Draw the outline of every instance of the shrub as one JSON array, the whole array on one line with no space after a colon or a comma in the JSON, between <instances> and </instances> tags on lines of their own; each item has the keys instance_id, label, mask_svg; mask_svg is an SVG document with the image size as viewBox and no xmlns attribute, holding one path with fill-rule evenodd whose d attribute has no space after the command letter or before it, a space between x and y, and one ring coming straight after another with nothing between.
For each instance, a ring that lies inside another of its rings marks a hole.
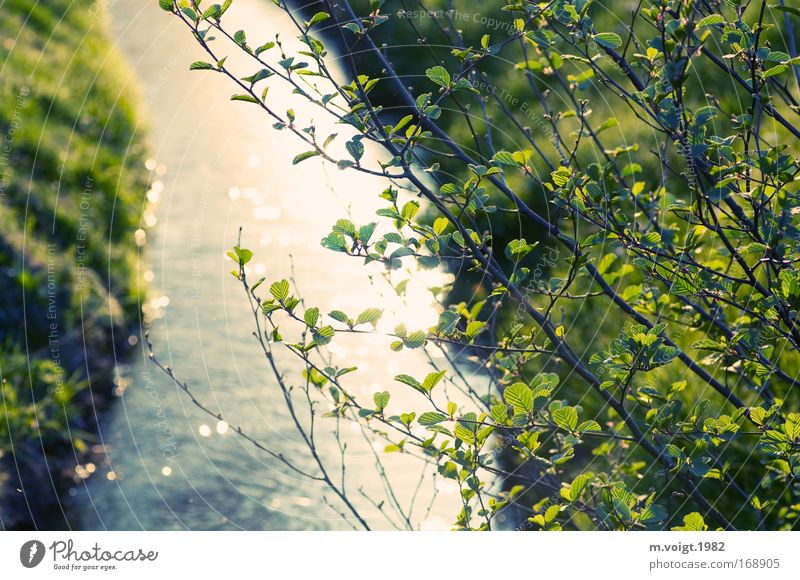
<instances>
[{"instance_id":1,"label":"shrub","mask_svg":"<svg viewBox=\"0 0 800 580\"><path fill-rule=\"evenodd\" d=\"M160 1L161 6L183 22L209 57L190 68L227 77L237 87L232 99L258 108L305 145L294 164L317 158L341 168L385 177L379 220L361 225L341 218L321 244L330 250L392 270L443 267L456 274L451 288L434 290L446 303L435 327L394 329L391 350L441 348L447 353L467 352L488 374L490 389L477 393L457 368L436 368L426 376L397 375L398 387L418 391L422 406L396 414L386 412L391 390L364 401L348 385L349 364L332 364L323 349L337 334L368 331L376 326L381 310L323 313L299 299L288 280L249 280L252 251L238 246L230 253L256 318L258 340L301 431L313 430L318 399L332 406L328 416L356 421L386 449L436 463L438 474L459 484L463 507L454 519L457 529L491 529L498 514L511 505L527 514L526 527L537 529L788 529L796 527L800 468L800 417L797 407L800 290L797 164L800 63L791 30L798 11L761 2L649 0L635 4L625 22L608 17L615 4L590 0L510 1L483 11L505 17L503 31L459 25L457 10L425 14L428 33L416 51L430 51L430 61L402 59L405 42L420 31L395 2L322 2L320 11L302 20L279 0L275 3L293 16L303 50L289 51L281 40L253 39L224 25L230 4ZM349 136L319 135L311 121L272 107L267 87L282 82L351 129ZM318 472L305 474L325 482L360 526L369 526L307 437ZM293 389L273 358L277 347L294 354L305 367L300 389ZM332 70L326 42L334 42L349 76L343 83ZM244 52L251 65L247 70L225 63L231 48ZM445 395L444 383L463 389L469 401L457 403ZM378 160L365 155L365 142L380 145L387 154ZM464 298L465 280L484 280L476 292ZM474 15L490 3L462 3ZM312 420L301 421L296 405L307 406ZM500 237L491 227L503 215ZM509 216L519 225L510 236ZM490 484L506 481L501 493Z\"/></svg>"},{"instance_id":2,"label":"shrub","mask_svg":"<svg viewBox=\"0 0 800 580\"><path fill-rule=\"evenodd\" d=\"M0 456L13 454L17 461L24 464L30 455L34 457L33 461L38 461L43 448L47 454L74 448L82 452L86 447L82 433L76 432L70 433L70 421L78 412L74 401L75 397L87 384L75 375L69 375L62 367L51 360L33 359L29 362L26 355L13 347L5 347L0 353L0 409L3 419L0 423Z\"/></svg>"}]
</instances>

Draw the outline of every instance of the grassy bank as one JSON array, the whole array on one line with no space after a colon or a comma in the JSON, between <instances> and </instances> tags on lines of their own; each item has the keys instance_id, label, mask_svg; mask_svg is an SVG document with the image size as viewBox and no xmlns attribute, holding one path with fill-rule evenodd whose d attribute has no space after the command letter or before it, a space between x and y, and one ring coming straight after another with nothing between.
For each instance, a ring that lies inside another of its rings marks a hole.
<instances>
[{"instance_id":1,"label":"grassy bank","mask_svg":"<svg viewBox=\"0 0 800 580\"><path fill-rule=\"evenodd\" d=\"M136 238L148 176L144 166L144 148L136 127L136 98L122 90L127 69L109 42L102 8L91 0L3 0L0 4L0 258L0 377L3 381L0 402L0 527L22 527L32 524L60 527L56 503L63 479L90 442L96 419L89 411L109 397L115 353L127 342L128 330L138 322Z\"/></svg>"}]
</instances>

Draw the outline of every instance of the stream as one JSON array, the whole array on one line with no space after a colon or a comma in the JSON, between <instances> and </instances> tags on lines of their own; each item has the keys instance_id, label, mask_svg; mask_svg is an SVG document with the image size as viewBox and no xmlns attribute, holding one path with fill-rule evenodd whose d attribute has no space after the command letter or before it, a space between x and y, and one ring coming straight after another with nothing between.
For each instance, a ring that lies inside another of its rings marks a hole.
<instances>
[{"instance_id":1,"label":"stream","mask_svg":"<svg viewBox=\"0 0 800 580\"><path fill-rule=\"evenodd\" d=\"M235 87L223 75L188 69L190 63L204 56L185 27L159 9L156 0L117 0L109 4L114 39L133 72L129 83L138 85L142 103L141 129L150 135L152 180L137 239L142 248L139 265L148 286L148 301L142 305L156 353L203 402L231 422L218 421L201 410L147 359L141 334L129 338L135 352L119 362L118 396L102 419L94 458L77 469L78 478L68 497L68 515L72 528L94 530L205 530L228 529L289 530L351 529L338 512L343 508L323 484L300 477L233 432L233 424L304 469L313 470L313 463L295 429L276 383L253 336L253 320L241 285L229 274L234 264L225 257L242 230L242 245L255 251L250 276L274 280L294 274L305 299L325 313L337 308L354 315L370 305L387 309L381 324L390 329L401 320L410 328L424 328L436 322L438 312L424 288L441 283L443 273L436 271L413 275L407 292L413 309L388 296L380 269L365 269L361 262L321 248L319 242L338 218L350 216L357 225L373 221L385 182L325 165L313 158L294 168L291 159L305 149L289 132L274 131L271 120L252 104L229 101ZM341 365L360 367L348 384L358 396L392 389L392 411L407 403L419 411L423 403L415 392L402 396L393 377L400 372L423 377L432 369L420 350L391 354L385 337L337 337L330 348ZM382 491L373 453L354 426L347 423L347 489L375 529L393 527L361 495L359 490L378 496ZM237 0L226 16L229 25L247 29L248 38L268 40L273 30L290 42L296 32L284 14L266 0ZM434 485L428 468L413 514L428 529L445 529L459 509L457 488L438 479L432 510L425 516ZM422 465L394 454L384 457L401 502L408 502L419 481ZM324 116L276 84L269 94L276 110L295 109L299 119ZM331 436L334 420L321 418L318 428L322 456L334 462L340 452ZM277 361L289 377L300 375L299 362L282 353Z\"/></svg>"}]
</instances>

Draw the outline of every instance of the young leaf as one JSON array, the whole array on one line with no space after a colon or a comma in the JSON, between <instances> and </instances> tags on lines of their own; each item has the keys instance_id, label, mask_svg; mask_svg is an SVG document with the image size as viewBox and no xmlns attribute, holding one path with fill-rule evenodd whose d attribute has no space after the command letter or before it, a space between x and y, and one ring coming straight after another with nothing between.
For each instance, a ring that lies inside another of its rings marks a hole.
<instances>
[{"instance_id":1,"label":"young leaf","mask_svg":"<svg viewBox=\"0 0 800 580\"><path fill-rule=\"evenodd\" d=\"M307 151L298 155L294 157L292 164L296 165L307 159L318 156L320 155L319 151L314 150L312 151Z\"/></svg>"},{"instance_id":2,"label":"young leaf","mask_svg":"<svg viewBox=\"0 0 800 580\"><path fill-rule=\"evenodd\" d=\"M316 324L319 318L319 308L315 307L307 309L304 315L304 320L309 328L313 328Z\"/></svg>"},{"instance_id":3,"label":"young leaf","mask_svg":"<svg viewBox=\"0 0 800 580\"><path fill-rule=\"evenodd\" d=\"M306 24L307 29L313 26L330 18L330 14L326 12L317 12Z\"/></svg>"},{"instance_id":4,"label":"young leaf","mask_svg":"<svg viewBox=\"0 0 800 580\"><path fill-rule=\"evenodd\" d=\"M592 37L594 41L602 46L607 48L614 49L618 48L622 46L622 41L619 35L615 33L607 32L596 34Z\"/></svg>"},{"instance_id":5,"label":"young leaf","mask_svg":"<svg viewBox=\"0 0 800 580\"><path fill-rule=\"evenodd\" d=\"M577 425L578 418L577 411L572 407L563 407L552 411L552 416L555 424L565 430L574 431Z\"/></svg>"},{"instance_id":6,"label":"young leaf","mask_svg":"<svg viewBox=\"0 0 800 580\"><path fill-rule=\"evenodd\" d=\"M446 374L446 369L438 372L433 372L427 375L422 384L423 389L429 392L435 387Z\"/></svg>"},{"instance_id":7,"label":"young leaf","mask_svg":"<svg viewBox=\"0 0 800 580\"><path fill-rule=\"evenodd\" d=\"M347 150L356 162L359 162L362 157L363 157L365 149L363 144L360 139L354 138L346 143L345 146Z\"/></svg>"},{"instance_id":8,"label":"young leaf","mask_svg":"<svg viewBox=\"0 0 800 580\"><path fill-rule=\"evenodd\" d=\"M255 97L251 95L247 94L236 94L231 97L231 101L242 101L247 102L254 103L258 104L260 101Z\"/></svg>"},{"instance_id":9,"label":"young leaf","mask_svg":"<svg viewBox=\"0 0 800 580\"><path fill-rule=\"evenodd\" d=\"M451 82L451 77L448 71L443 66L436 66L426 70L426 74L429 79L438 85L446 88L450 86Z\"/></svg>"},{"instance_id":10,"label":"young leaf","mask_svg":"<svg viewBox=\"0 0 800 580\"><path fill-rule=\"evenodd\" d=\"M385 391L383 392L374 393L373 398L375 405L376 411L381 414L387 406L390 400L390 393Z\"/></svg>"},{"instance_id":11,"label":"young leaf","mask_svg":"<svg viewBox=\"0 0 800 580\"><path fill-rule=\"evenodd\" d=\"M418 390L422 390L422 385L414 378L409 375L405 374L401 374L396 376L395 375L395 380L402 383L412 387Z\"/></svg>"},{"instance_id":12,"label":"young leaf","mask_svg":"<svg viewBox=\"0 0 800 580\"><path fill-rule=\"evenodd\" d=\"M367 324L368 323L375 327L378 321L382 317L383 311L379 309L375 308L368 308L359 315L356 320L355 325Z\"/></svg>"},{"instance_id":13,"label":"young leaf","mask_svg":"<svg viewBox=\"0 0 800 580\"><path fill-rule=\"evenodd\" d=\"M414 349L424 346L427 336L425 332L420 330L421 331L416 331L410 334L404 339L404 343L407 348Z\"/></svg>"},{"instance_id":14,"label":"young leaf","mask_svg":"<svg viewBox=\"0 0 800 580\"><path fill-rule=\"evenodd\" d=\"M532 391L525 383L517 382L506 388L503 394L506 401L514 407L514 412L526 414L532 412L534 399Z\"/></svg>"},{"instance_id":15,"label":"young leaf","mask_svg":"<svg viewBox=\"0 0 800 580\"><path fill-rule=\"evenodd\" d=\"M693 512L684 516L683 521L684 525L673 527L672 530L677 531L704 531L708 530L708 526L706 524L702 515L696 512Z\"/></svg>"},{"instance_id":16,"label":"young leaf","mask_svg":"<svg viewBox=\"0 0 800 580\"><path fill-rule=\"evenodd\" d=\"M286 279L273 283L270 287L270 292L275 299L279 301L283 301L288 297L289 287L289 283Z\"/></svg>"},{"instance_id":17,"label":"young leaf","mask_svg":"<svg viewBox=\"0 0 800 580\"><path fill-rule=\"evenodd\" d=\"M329 313L329 316L335 320L344 323L348 323L349 319L348 315L343 312L338 310L334 310Z\"/></svg>"},{"instance_id":18,"label":"young leaf","mask_svg":"<svg viewBox=\"0 0 800 580\"><path fill-rule=\"evenodd\" d=\"M429 411L421 414L418 420L419 424L425 426L429 426L437 424L442 422L448 420L448 416L442 413Z\"/></svg>"},{"instance_id":19,"label":"young leaf","mask_svg":"<svg viewBox=\"0 0 800 580\"><path fill-rule=\"evenodd\" d=\"M330 326L324 326L313 333L313 338L315 343L319 345L325 345L331 342L332 339L335 335L335 330Z\"/></svg>"}]
</instances>

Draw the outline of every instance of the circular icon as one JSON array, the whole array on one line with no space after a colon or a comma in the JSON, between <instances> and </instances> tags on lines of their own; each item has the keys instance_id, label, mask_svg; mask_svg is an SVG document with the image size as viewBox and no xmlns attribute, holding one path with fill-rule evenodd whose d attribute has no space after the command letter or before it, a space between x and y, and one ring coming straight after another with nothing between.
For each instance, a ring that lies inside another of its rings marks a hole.
<instances>
[{"instance_id":1,"label":"circular icon","mask_svg":"<svg viewBox=\"0 0 800 580\"><path fill-rule=\"evenodd\" d=\"M40 564L45 555L45 545L41 542L37 540L30 540L23 544L20 550L20 560L23 566L27 568L33 568Z\"/></svg>"}]
</instances>

